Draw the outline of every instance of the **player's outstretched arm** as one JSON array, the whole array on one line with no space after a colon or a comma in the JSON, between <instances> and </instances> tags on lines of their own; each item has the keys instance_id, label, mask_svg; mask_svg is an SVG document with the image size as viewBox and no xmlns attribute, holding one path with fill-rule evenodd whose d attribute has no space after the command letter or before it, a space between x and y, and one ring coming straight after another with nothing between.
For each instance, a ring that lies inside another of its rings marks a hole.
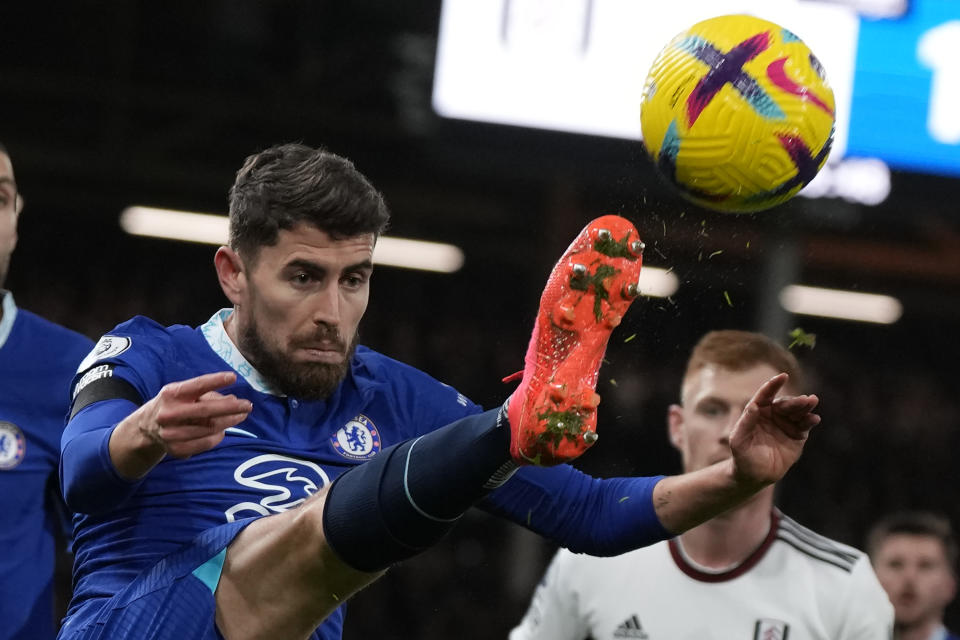
<instances>
[{"instance_id":1,"label":"player's outstretched arm","mask_svg":"<svg viewBox=\"0 0 960 640\"><path fill-rule=\"evenodd\" d=\"M778 481L799 458L810 430L820 422L820 416L814 413L819 400L815 395L777 396L788 380L787 374L781 373L767 381L758 389L730 433L731 458L702 469L681 475L665 478L654 487L653 497L656 513L664 527L675 533L683 532L739 504L762 489Z\"/></svg>"},{"instance_id":2,"label":"player's outstretched arm","mask_svg":"<svg viewBox=\"0 0 960 640\"><path fill-rule=\"evenodd\" d=\"M235 382L237 376L231 372L217 372L165 385L158 394L121 421L113 431L109 443L109 451L112 463L120 475L131 480L142 478L167 455L183 459L211 449L224 438L224 430L244 420L252 409L251 401L231 395L224 395L215 391Z\"/></svg>"}]
</instances>

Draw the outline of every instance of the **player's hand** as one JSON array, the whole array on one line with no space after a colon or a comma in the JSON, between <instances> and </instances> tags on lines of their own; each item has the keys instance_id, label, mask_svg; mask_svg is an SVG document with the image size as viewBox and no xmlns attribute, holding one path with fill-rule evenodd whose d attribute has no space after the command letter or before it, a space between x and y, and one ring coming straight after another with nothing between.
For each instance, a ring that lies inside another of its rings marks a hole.
<instances>
[{"instance_id":1,"label":"player's hand","mask_svg":"<svg viewBox=\"0 0 960 640\"><path fill-rule=\"evenodd\" d=\"M788 374L781 373L764 383L756 392L745 408L730 434L730 444L733 458L735 479L739 482L763 486L780 480L789 468L798 460L810 430L820 422L820 416L813 412L819 401L816 395L805 395L776 397L788 380Z\"/></svg>"},{"instance_id":2,"label":"player's hand","mask_svg":"<svg viewBox=\"0 0 960 640\"><path fill-rule=\"evenodd\" d=\"M241 422L248 416L252 408L252 402L232 395L224 395L215 391L236 382L236 374L229 372L218 372L204 375L164 386L158 394L137 411L143 413L137 423L138 430L142 435L163 447L166 453L174 457L185 458L212 449L224 438L224 430Z\"/></svg>"},{"instance_id":3,"label":"player's hand","mask_svg":"<svg viewBox=\"0 0 960 640\"><path fill-rule=\"evenodd\" d=\"M222 394L216 391L235 382L237 375L229 371L203 375L164 386L159 393L118 424L110 439L110 456L117 470L122 476L133 479L140 478L167 455L179 458L186 458L211 449L222 441L225 429L244 421L252 409L252 403L248 400Z\"/></svg>"}]
</instances>

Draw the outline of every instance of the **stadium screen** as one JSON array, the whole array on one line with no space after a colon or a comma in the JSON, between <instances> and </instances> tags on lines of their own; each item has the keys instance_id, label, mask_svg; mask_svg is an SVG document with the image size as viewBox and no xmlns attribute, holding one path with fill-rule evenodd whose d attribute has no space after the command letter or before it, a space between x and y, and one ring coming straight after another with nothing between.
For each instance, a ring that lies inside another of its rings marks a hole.
<instances>
[{"instance_id":1,"label":"stadium screen","mask_svg":"<svg viewBox=\"0 0 960 640\"><path fill-rule=\"evenodd\" d=\"M785 26L799 35L823 62L837 101L837 128L831 163L846 157L878 158L896 168L960 176L960 66L960 3L953 0L914 0L892 17L878 18L859 14L851 3L799 0L674 0L666 4L632 0L503 0L499 2L444 0L439 36L433 97L435 111L445 117L640 140L639 110L644 79L655 56L673 36L699 20L726 13L750 13Z\"/></svg>"}]
</instances>

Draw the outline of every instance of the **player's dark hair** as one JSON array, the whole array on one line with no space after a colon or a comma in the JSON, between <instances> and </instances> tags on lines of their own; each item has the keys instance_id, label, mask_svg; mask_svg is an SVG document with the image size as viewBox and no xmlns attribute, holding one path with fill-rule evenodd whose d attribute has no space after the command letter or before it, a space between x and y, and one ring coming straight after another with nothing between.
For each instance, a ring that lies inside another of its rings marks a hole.
<instances>
[{"instance_id":1,"label":"player's dark hair","mask_svg":"<svg viewBox=\"0 0 960 640\"><path fill-rule=\"evenodd\" d=\"M685 375L685 379L708 364L713 364L734 371L742 371L757 365L765 364L770 366L778 372L786 372L790 377L789 388L796 393L803 388L804 383L800 366L795 356L782 346L763 334L752 332L732 330L710 331L702 337L695 346L688 361Z\"/></svg>"},{"instance_id":2,"label":"player's dark hair","mask_svg":"<svg viewBox=\"0 0 960 640\"><path fill-rule=\"evenodd\" d=\"M276 244L280 229L289 230L302 221L327 233L336 240L371 233L378 235L384 231L389 221L389 212L382 196L352 162L322 148L313 149L297 142L274 146L248 157L239 171L229 193L230 245L244 260L255 261L260 247Z\"/></svg>"},{"instance_id":3,"label":"player's dark hair","mask_svg":"<svg viewBox=\"0 0 960 640\"><path fill-rule=\"evenodd\" d=\"M9 152L1 140L0 143L0 152L9 156Z\"/></svg>"},{"instance_id":4,"label":"player's dark hair","mask_svg":"<svg viewBox=\"0 0 960 640\"><path fill-rule=\"evenodd\" d=\"M868 555L874 558L885 540L891 536L900 534L931 537L937 539L942 544L951 572L955 574L958 557L958 544L949 520L943 516L929 511L899 511L891 514L883 518L871 527L867 537L867 549Z\"/></svg>"}]
</instances>

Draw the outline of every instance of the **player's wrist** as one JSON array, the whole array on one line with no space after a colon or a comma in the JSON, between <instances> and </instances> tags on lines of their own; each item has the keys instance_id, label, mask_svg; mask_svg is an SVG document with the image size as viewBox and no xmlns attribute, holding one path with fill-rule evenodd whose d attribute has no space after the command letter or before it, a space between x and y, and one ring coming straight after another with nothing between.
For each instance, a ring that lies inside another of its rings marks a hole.
<instances>
[{"instance_id":1,"label":"player's wrist","mask_svg":"<svg viewBox=\"0 0 960 640\"><path fill-rule=\"evenodd\" d=\"M127 479L134 480L140 479L166 456L166 448L161 441L149 435L149 430L144 428L135 412L119 423L114 429L111 435L109 444L110 458L118 474Z\"/></svg>"},{"instance_id":2,"label":"player's wrist","mask_svg":"<svg viewBox=\"0 0 960 640\"><path fill-rule=\"evenodd\" d=\"M734 457L717 464L721 467L720 471L727 480L732 491L742 497L748 497L758 492L775 482L770 479L760 477L741 466L736 461Z\"/></svg>"}]
</instances>

